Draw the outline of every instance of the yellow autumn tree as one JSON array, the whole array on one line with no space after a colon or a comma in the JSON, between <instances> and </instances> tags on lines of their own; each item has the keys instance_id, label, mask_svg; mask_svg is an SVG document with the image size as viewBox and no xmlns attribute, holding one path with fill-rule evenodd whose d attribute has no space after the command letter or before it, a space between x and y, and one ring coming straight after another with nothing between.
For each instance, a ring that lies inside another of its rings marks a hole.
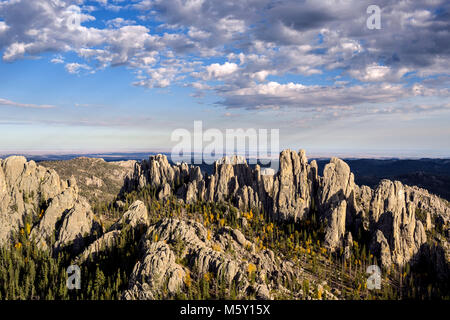
<instances>
[{"instance_id":1,"label":"yellow autumn tree","mask_svg":"<svg viewBox=\"0 0 450 320\"><path fill-rule=\"evenodd\" d=\"M189 272L187 272L184 278L184 283L187 288L190 288L192 283L192 280Z\"/></svg>"},{"instance_id":2,"label":"yellow autumn tree","mask_svg":"<svg viewBox=\"0 0 450 320\"><path fill-rule=\"evenodd\" d=\"M321 300L322 298L323 291L321 287L319 287L317 293L317 299Z\"/></svg>"},{"instance_id":3,"label":"yellow autumn tree","mask_svg":"<svg viewBox=\"0 0 450 320\"><path fill-rule=\"evenodd\" d=\"M251 277L252 276L255 271L256 273L256 267L253 263L249 263L247 269L249 277Z\"/></svg>"},{"instance_id":4,"label":"yellow autumn tree","mask_svg":"<svg viewBox=\"0 0 450 320\"><path fill-rule=\"evenodd\" d=\"M212 277L212 275L208 272L209 273L205 273L204 276L204 280L209 283Z\"/></svg>"}]
</instances>

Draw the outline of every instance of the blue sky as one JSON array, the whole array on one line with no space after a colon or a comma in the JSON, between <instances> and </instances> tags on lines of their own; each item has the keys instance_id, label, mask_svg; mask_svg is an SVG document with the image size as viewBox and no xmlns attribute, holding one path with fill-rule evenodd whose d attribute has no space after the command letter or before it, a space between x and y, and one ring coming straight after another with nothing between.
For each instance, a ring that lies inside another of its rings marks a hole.
<instances>
[{"instance_id":1,"label":"blue sky","mask_svg":"<svg viewBox=\"0 0 450 320\"><path fill-rule=\"evenodd\" d=\"M366 27L368 1L352 0L297 1L247 0L243 1L189 0L101 0L93 1L73 0L0 0L0 153L38 152L169 151L174 144L169 137L176 128L193 129L194 120L202 120L204 128L251 128L280 129L280 148L303 148L315 155L340 154L350 156L417 156L450 157L450 124L449 74L450 34L449 4L444 1L376 1L381 10L381 30L371 30Z\"/></svg>"}]
</instances>

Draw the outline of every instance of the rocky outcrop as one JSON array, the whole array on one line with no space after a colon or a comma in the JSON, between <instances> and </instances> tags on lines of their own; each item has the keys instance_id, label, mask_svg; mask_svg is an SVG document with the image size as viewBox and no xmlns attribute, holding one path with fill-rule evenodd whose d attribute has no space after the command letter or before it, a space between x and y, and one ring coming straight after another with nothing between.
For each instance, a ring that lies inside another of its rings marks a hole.
<instances>
[{"instance_id":1,"label":"rocky outcrop","mask_svg":"<svg viewBox=\"0 0 450 320\"><path fill-rule=\"evenodd\" d=\"M280 155L280 170L273 175L263 175L259 166L250 167L242 157L227 157L215 163L212 175L201 173L200 168L183 164L173 165L162 155L154 156L135 167L134 173L130 178L129 185L136 187L150 184L159 190L159 198L164 198L172 194L187 202L194 202L198 200L230 202L242 210L257 208L269 214L276 220L283 222L311 219L312 213L325 224L325 243L331 251L345 247L345 239L349 232L356 236L362 232L369 233L372 239L370 246L386 266L395 263L401 265L411 261L421 247L427 240L426 230L431 230L435 224L448 229L450 209L447 203L419 188L406 186L397 181L393 182L388 180L381 181L378 187L374 190L366 186L357 186L354 181L354 176L347 164L339 159L333 157L323 170L323 176L318 176L318 168L315 161L308 162L304 151L284 150ZM422 214L417 218L416 213Z\"/></svg>"},{"instance_id":2,"label":"rocky outcrop","mask_svg":"<svg viewBox=\"0 0 450 320\"><path fill-rule=\"evenodd\" d=\"M308 164L304 149L297 153L291 150L285 150L280 155L280 169L278 175L274 178L273 197L273 214L280 219L285 220L300 220L307 216L312 208L314 194L317 182L317 166L315 162Z\"/></svg>"},{"instance_id":3,"label":"rocky outcrop","mask_svg":"<svg viewBox=\"0 0 450 320\"><path fill-rule=\"evenodd\" d=\"M81 254L76 257L75 262L80 265L89 259L95 260L99 254L107 251L111 250L117 246L121 234L121 230L113 230L104 234L89 245Z\"/></svg>"},{"instance_id":4,"label":"rocky outcrop","mask_svg":"<svg viewBox=\"0 0 450 320\"><path fill-rule=\"evenodd\" d=\"M127 290L124 295L125 299L134 300L150 300L162 298L166 295L173 295L182 289L186 275L185 269L174 261L177 259L175 254L166 243L160 241L155 243L146 242L147 247L145 251L143 260L138 262L134 268L130 281L131 285L130 290Z\"/></svg>"},{"instance_id":5,"label":"rocky outcrop","mask_svg":"<svg viewBox=\"0 0 450 320\"><path fill-rule=\"evenodd\" d=\"M303 271L293 263L275 256L271 250L260 250L239 231L226 227L213 234L198 222L166 218L149 228L143 241L142 258L136 265L131 276L129 287L123 297L127 299L147 299L166 298L172 296L178 292L185 292L189 283L187 277L198 278L212 273L219 279L223 279L228 287L233 281L237 288L238 297L243 298L254 292L257 298L266 299L272 299L271 291L276 290L286 291L292 297L299 297L299 292L292 292L282 287L284 283L293 281L301 276Z\"/></svg>"},{"instance_id":6,"label":"rocky outcrop","mask_svg":"<svg viewBox=\"0 0 450 320\"><path fill-rule=\"evenodd\" d=\"M58 231L58 239L54 246L58 250L70 246L70 250L75 253L79 252L91 241L102 233L102 226L97 222L89 204L83 197L75 202L74 206L64 216L60 227Z\"/></svg>"},{"instance_id":7,"label":"rocky outcrop","mask_svg":"<svg viewBox=\"0 0 450 320\"><path fill-rule=\"evenodd\" d=\"M145 232L150 223L149 220L147 207L145 205L142 201L136 200L129 208L118 221L113 224L108 231L91 243L76 259L77 262L82 263L90 258L94 259L101 253L111 250L117 246L119 239L123 232L135 231L138 238L140 233Z\"/></svg>"},{"instance_id":8,"label":"rocky outcrop","mask_svg":"<svg viewBox=\"0 0 450 320\"><path fill-rule=\"evenodd\" d=\"M347 205L347 201L341 200L340 202L326 213L326 217L327 225L325 237L325 245L332 251L339 247L345 233L345 228Z\"/></svg>"},{"instance_id":9,"label":"rocky outcrop","mask_svg":"<svg viewBox=\"0 0 450 320\"><path fill-rule=\"evenodd\" d=\"M264 211L280 222L307 220L314 214L325 226L325 243L331 251L349 248L348 238L349 232L354 236L363 231L371 235L370 247L381 260L383 265L388 266L393 263L403 265L414 260L427 240L426 230L440 229L443 237L448 241L448 229L450 209L446 202L422 189L406 186L397 181L382 180L375 190L365 186L359 187L354 182L354 177L348 165L340 159L332 158L323 171L323 175L319 176L316 161L308 162L304 151L285 150L280 155L280 170L273 175L262 174L259 166L250 167L242 157L227 157L215 163L213 173L209 175L202 172L199 167L184 164L172 165L163 155L151 156L148 161L126 163L128 170L133 172L126 181L126 188L134 189L150 185L155 188L159 199L175 196L186 202L194 202L198 200L230 202L243 211L255 207ZM61 180L58 174L22 157L11 157L0 161L0 244L5 242L22 227L26 216L31 216L36 223L32 226L30 235L44 248L55 242L55 250L71 244L76 252L89 244L85 236L96 233L98 239L103 231L97 222L88 204L80 195L75 179ZM121 230L126 224L134 228L141 226L147 229L149 220L147 210L142 202L135 202L111 230ZM236 233L230 233L234 241L242 246Z\"/></svg>"},{"instance_id":10,"label":"rocky outcrop","mask_svg":"<svg viewBox=\"0 0 450 320\"><path fill-rule=\"evenodd\" d=\"M214 174L204 176L199 167L189 166L187 164L171 165L165 156L161 155L149 157L149 160L136 165L134 173L128 180L126 184L129 191L149 184L159 190L157 196L161 199L170 196L169 185L174 191L177 196L187 202L194 202L198 200L213 201L226 201L231 200L237 207L248 210L255 207L271 212L279 220L299 220L309 213L310 209L314 204L313 197L317 183L317 165L314 161L309 165L304 151L296 152L288 150L282 153L280 157L281 168L279 173L275 175L263 175L258 164L252 169L243 157L237 156L226 157L214 164Z\"/></svg>"},{"instance_id":11,"label":"rocky outcrop","mask_svg":"<svg viewBox=\"0 0 450 320\"><path fill-rule=\"evenodd\" d=\"M349 259L351 255L351 250L353 246L353 238L351 232L348 232L345 240L344 253L344 255L346 259Z\"/></svg>"},{"instance_id":12,"label":"rocky outcrop","mask_svg":"<svg viewBox=\"0 0 450 320\"><path fill-rule=\"evenodd\" d=\"M434 227L436 222L441 226L449 225L450 221L450 206L440 198L438 196L431 194L426 190L416 187L404 186L410 203L411 201L419 212L420 211L426 215L425 221L427 229L430 229Z\"/></svg>"},{"instance_id":13,"label":"rocky outcrop","mask_svg":"<svg viewBox=\"0 0 450 320\"><path fill-rule=\"evenodd\" d=\"M335 207L342 201L350 202L352 195L355 189L354 176L349 167L344 161L333 157L325 167L321 179L320 188L318 194L320 208L324 211Z\"/></svg>"},{"instance_id":14,"label":"rocky outcrop","mask_svg":"<svg viewBox=\"0 0 450 320\"><path fill-rule=\"evenodd\" d=\"M56 236L56 229L58 229L57 225L68 211L73 208L78 197L78 190L74 184L69 187L60 194L49 200L49 204L46 210L41 209L39 214L41 218L38 224L31 230L31 237L43 248L47 248L47 245L56 240L51 238Z\"/></svg>"},{"instance_id":15,"label":"rocky outcrop","mask_svg":"<svg viewBox=\"0 0 450 320\"><path fill-rule=\"evenodd\" d=\"M7 243L20 228L24 228L25 221L31 225L25 229L30 230L29 237L35 240L42 249L57 249L72 243L74 249L79 250L87 243L79 241L86 235L90 235L95 231L100 234L101 230L99 224L94 221L94 216L89 205L85 199L79 195L79 190L76 182L73 177L67 180L62 180L54 170L38 165L33 161L28 161L23 157L14 156L0 161L0 245ZM55 244L54 248L49 246Z\"/></svg>"},{"instance_id":16,"label":"rocky outcrop","mask_svg":"<svg viewBox=\"0 0 450 320\"><path fill-rule=\"evenodd\" d=\"M118 229L122 229L128 226L134 229L141 226L148 227L149 223L148 211L145 205L142 201L138 200L133 202L127 211L123 215L111 228L113 230Z\"/></svg>"},{"instance_id":17,"label":"rocky outcrop","mask_svg":"<svg viewBox=\"0 0 450 320\"><path fill-rule=\"evenodd\" d=\"M386 268L390 267L392 261L390 247L388 242L382 231L378 230L375 234L371 244L371 250L380 258L382 266Z\"/></svg>"},{"instance_id":18,"label":"rocky outcrop","mask_svg":"<svg viewBox=\"0 0 450 320\"><path fill-rule=\"evenodd\" d=\"M320 185L318 189L318 195L319 214L322 220L325 221L326 229L325 243L332 252L337 248L342 246L346 230L351 231L358 228L359 221L364 214L356 200L356 195L362 192L354 182L354 176L349 167L344 161L336 158L331 158L330 162L324 167L323 177L320 178Z\"/></svg>"},{"instance_id":19,"label":"rocky outcrop","mask_svg":"<svg viewBox=\"0 0 450 320\"><path fill-rule=\"evenodd\" d=\"M27 162L25 157L14 156L0 161L0 244L7 242L16 231L22 226L26 216L33 217L42 216L46 213L41 210L46 209L43 205L58 197L67 204L70 202L67 198L76 197L77 191L73 181L62 181L54 170L50 170L38 165L33 161ZM58 214L61 214L71 207L66 207Z\"/></svg>"},{"instance_id":20,"label":"rocky outcrop","mask_svg":"<svg viewBox=\"0 0 450 320\"><path fill-rule=\"evenodd\" d=\"M427 240L423 223L415 218L415 203L410 201L409 192L400 182L396 181L383 180L375 191L371 206L371 213L370 217L371 223L371 229L374 233L373 246L383 248L387 246L391 252L390 260L388 254L381 255L382 264L388 266L392 263L403 265L410 261L413 256L418 252L421 246Z\"/></svg>"},{"instance_id":21,"label":"rocky outcrop","mask_svg":"<svg viewBox=\"0 0 450 320\"><path fill-rule=\"evenodd\" d=\"M167 183L165 183L161 189L158 194L158 199L161 200L165 199L171 196L172 192L170 185Z\"/></svg>"},{"instance_id":22,"label":"rocky outcrop","mask_svg":"<svg viewBox=\"0 0 450 320\"><path fill-rule=\"evenodd\" d=\"M450 207L448 203L420 188L407 186L398 181L382 180L376 189L365 186L357 186L349 166L340 159L332 158L320 176L316 161L309 162L304 151L285 150L280 155L280 170L271 174L257 166L249 166L243 157L226 157L215 163L212 174L206 174L198 167L185 164L171 164L165 156L158 155L140 163L128 162L122 164L126 169L119 176L127 172L123 192L151 186L157 199L164 200L174 197L189 204L199 201L228 202L238 208L239 225L245 227L249 223L241 212L256 208L264 212L282 224L317 219L325 244L330 251L342 252L346 258L351 258L355 239L359 241L364 233L364 243L387 269L393 264L400 266L426 259L441 281L448 279ZM151 226L148 210L142 201L137 201L105 232L93 213L87 200L82 196L75 178L61 179L57 173L22 157L11 157L0 161L0 245L7 243L22 228L30 231L29 237L37 242L41 248L49 249L56 253L62 249L76 255L75 262L81 264L115 247L131 234L132 242L139 242L139 259L134 268L127 289L122 296L127 299L150 299L169 298L187 290L191 279L213 276L230 287L233 283L239 298L253 296L259 299L273 299L276 292L292 298L304 297L300 291L294 291L286 285L306 276L299 265L274 254L271 250L261 249L238 229L222 227L214 231L180 213L179 219L164 218ZM103 183L93 177L85 181L87 186L103 187ZM104 166L104 161L88 161L91 165ZM116 206L123 209L127 204L116 200ZM106 175L102 175L102 181L106 181Z\"/></svg>"}]
</instances>

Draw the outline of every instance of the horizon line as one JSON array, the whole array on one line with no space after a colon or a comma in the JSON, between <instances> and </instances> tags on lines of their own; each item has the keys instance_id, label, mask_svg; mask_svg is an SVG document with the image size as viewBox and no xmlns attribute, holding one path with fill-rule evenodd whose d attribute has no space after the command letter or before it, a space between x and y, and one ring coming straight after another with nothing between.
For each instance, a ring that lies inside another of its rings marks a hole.
<instances>
[{"instance_id":1,"label":"horizon line","mask_svg":"<svg viewBox=\"0 0 450 320\"><path fill-rule=\"evenodd\" d=\"M309 153L306 148L306 154L308 159L328 159L334 157L345 159L434 159L450 159L450 154L445 154L435 150L422 151L402 150L398 150L394 152L386 150L348 151L335 152L331 151L318 151ZM57 157L70 156L79 157L88 156L91 158L102 158L102 156L111 157L117 157L138 154L145 154L152 155L159 154L170 155L172 152L165 149L136 149L127 151L114 150L93 151L81 150L49 151L44 150L40 151L0 151L0 158L12 156L50 157L54 156ZM292 148L282 148L276 156L262 157L260 159L278 159L281 152L289 149L297 152L303 148L296 149ZM236 155L244 155L248 158L258 158L256 153L250 154L243 152L235 152ZM219 155L216 157L205 157L206 159L215 158L219 159L223 157ZM191 152L191 155L199 154L199 152ZM428 152L432 154L427 155Z\"/></svg>"}]
</instances>

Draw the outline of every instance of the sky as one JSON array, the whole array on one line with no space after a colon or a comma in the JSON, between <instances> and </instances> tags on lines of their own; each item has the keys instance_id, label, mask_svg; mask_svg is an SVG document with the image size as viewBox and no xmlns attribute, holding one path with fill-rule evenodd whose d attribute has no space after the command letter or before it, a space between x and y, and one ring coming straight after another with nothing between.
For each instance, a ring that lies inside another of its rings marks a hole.
<instances>
[{"instance_id":1,"label":"sky","mask_svg":"<svg viewBox=\"0 0 450 320\"><path fill-rule=\"evenodd\" d=\"M404 1L322 0L239 0L96 0L0 0L0 153L40 153L168 151L176 144L170 137L174 130L181 128L193 131L194 121L203 121L203 129L280 129L280 148L306 149L308 154L318 155L434 157L450 157L450 2L442 0ZM374 12L366 12L370 4L380 7L380 29L368 28L367 22Z\"/></svg>"}]
</instances>

